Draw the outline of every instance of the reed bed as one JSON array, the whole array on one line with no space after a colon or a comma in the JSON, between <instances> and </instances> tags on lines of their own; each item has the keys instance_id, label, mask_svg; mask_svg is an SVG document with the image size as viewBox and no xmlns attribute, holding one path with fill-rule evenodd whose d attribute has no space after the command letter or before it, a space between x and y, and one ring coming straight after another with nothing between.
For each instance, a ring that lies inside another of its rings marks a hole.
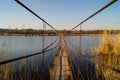
<instances>
[{"instance_id":1,"label":"reed bed","mask_svg":"<svg viewBox=\"0 0 120 80\"><path fill-rule=\"evenodd\" d=\"M100 80L120 80L120 71L119 73L120 69L120 60L119 62L120 58L120 34L113 36L110 34L109 34L105 31L104 30L104 34L100 43L99 47L94 49L95 50L93 50L96 55L96 61L98 61L102 64L106 65L107 66L111 66L109 67L113 68L113 69L111 69L107 67L98 65L99 64L95 64L96 74L97 79ZM114 68L115 70L113 70Z\"/></svg>"},{"instance_id":2,"label":"reed bed","mask_svg":"<svg viewBox=\"0 0 120 80\"><path fill-rule=\"evenodd\" d=\"M42 59L41 61L41 56L43 55L38 55L36 59L36 56L35 56L28 58L13 62L6 64L0 65L0 80L41 80L42 78L41 64L40 66ZM0 51L0 61L3 61L8 59L9 57L10 59L9 54L6 58L6 50L4 49L7 49L5 46L1 46ZM2 44L4 45L4 43Z\"/></svg>"},{"instance_id":3,"label":"reed bed","mask_svg":"<svg viewBox=\"0 0 120 80\"><path fill-rule=\"evenodd\" d=\"M23 60L11 63L10 63L3 65L0 66L0 80L37 80L41 78L39 66L37 64L33 63L31 64L33 65L29 65L25 62L28 62L26 60L28 59L23 59Z\"/></svg>"}]
</instances>

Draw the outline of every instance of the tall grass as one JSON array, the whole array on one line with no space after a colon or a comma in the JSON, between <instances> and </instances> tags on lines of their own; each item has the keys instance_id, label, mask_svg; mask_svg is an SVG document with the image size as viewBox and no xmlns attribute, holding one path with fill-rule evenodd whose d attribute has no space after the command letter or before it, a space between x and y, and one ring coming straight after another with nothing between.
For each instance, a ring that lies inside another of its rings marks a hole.
<instances>
[{"instance_id":1,"label":"tall grass","mask_svg":"<svg viewBox=\"0 0 120 80\"><path fill-rule=\"evenodd\" d=\"M51 66L52 62L51 63L52 59L49 58L53 58L54 55L56 50L52 50L50 54L50 52L45 53L44 58L45 56L44 60L45 58L44 63L44 72L43 71L42 73L42 54L35 56L34 56L27 58L12 62L7 64L1 65L0 66L0 80L42 80L42 76L43 78L44 77L45 80L48 80L49 76L49 67ZM12 50L11 48L12 44L10 42L12 41L7 40L8 42L6 43L6 39L4 42L0 42L1 43L3 44L0 44L0 62L13 58L10 56L12 55L10 51ZM45 75L43 76L41 75L44 73ZM52 57L49 55L52 54ZM44 45L47 46L47 45L48 44ZM17 43L16 46L18 45ZM26 53L25 55L27 55ZM16 54L17 56L17 53Z\"/></svg>"},{"instance_id":2,"label":"tall grass","mask_svg":"<svg viewBox=\"0 0 120 80\"><path fill-rule=\"evenodd\" d=\"M97 48L96 49L94 53L96 53L97 61L98 61L107 66L109 66L119 71L120 69L120 60L119 62L120 58L120 34L116 35L113 36L113 35L107 33L105 29L104 34L100 43L99 47ZM120 73L114 70L104 66L105 67L101 66L98 66L100 65L96 64L96 74L97 72L96 77L97 75L98 79L102 80L106 79L104 80L120 80Z\"/></svg>"},{"instance_id":3,"label":"tall grass","mask_svg":"<svg viewBox=\"0 0 120 80\"><path fill-rule=\"evenodd\" d=\"M31 65L27 64L27 59L23 59L23 60L11 63L6 64L4 65L0 65L0 80L40 80L41 78L41 71L40 73L41 69L37 64L35 64L33 59L31 59L30 63L31 61Z\"/></svg>"},{"instance_id":4,"label":"tall grass","mask_svg":"<svg viewBox=\"0 0 120 80\"><path fill-rule=\"evenodd\" d=\"M24 59L17 61L2 65L0 65L0 80L36 80L41 79L41 71L40 73L41 69L39 65L38 67L38 62L37 64L35 60L37 60L33 57L32 57L28 59ZM4 41L2 45L0 47L0 61L2 61L6 60L8 56L6 58L6 48L7 50L6 46L6 42Z\"/></svg>"},{"instance_id":5,"label":"tall grass","mask_svg":"<svg viewBox=\"0 0 120 80\"><path fill-rule=\"evenodd\" d=\"M98 48L99 49L96 49L97 56L98 55L120 55L120 34L115 35L113 36L110 34L105 31L107 30L104 30L104 33L100 44Z\"/></svg>"}]
</instances>

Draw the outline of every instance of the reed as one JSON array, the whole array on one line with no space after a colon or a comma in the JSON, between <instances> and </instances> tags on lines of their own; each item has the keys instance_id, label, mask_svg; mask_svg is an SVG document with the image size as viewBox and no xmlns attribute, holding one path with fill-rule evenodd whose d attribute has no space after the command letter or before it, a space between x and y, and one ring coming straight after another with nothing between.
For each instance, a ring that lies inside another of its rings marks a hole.
<instances>
[{"instance_id":1,"label":"reed","mask_svg":"<svg viewBox=\"0 0 120 80\"><path fill-rule=\"evenodd\" d=\"M96 67L97 74L95 75L100 76L102 76L97 78L101 80L102 80L106 79L104 80L120 80L120 73L118 72L120 69L120 60L119 62L120 58L120 34L113 36L110 34L106 32L106 31L105 29L104 34L100 43L99 47L94 50L93 50L95 54L96 52L96 58L97 56L96 60L107 66L109 66L115 69L118 70L117 71L116 71L111 69L106 67L100 66L98 64L94 64L96 65L95 69Z\"/></svg>"},{"instance_id":2,"label":"reed","mask_svg":"<svg viewBox=\"0 0 120 80\"><path fill-rule=\"evenodd\" d=\"M95 49L94 50L97 55L120 55L120 34L113 36L110 34L106 32L106 31L105 29L104 34L100 43L99 47ZM111 38L111 36L112 36L112 37Z\"/></svg>"}]
</instances>

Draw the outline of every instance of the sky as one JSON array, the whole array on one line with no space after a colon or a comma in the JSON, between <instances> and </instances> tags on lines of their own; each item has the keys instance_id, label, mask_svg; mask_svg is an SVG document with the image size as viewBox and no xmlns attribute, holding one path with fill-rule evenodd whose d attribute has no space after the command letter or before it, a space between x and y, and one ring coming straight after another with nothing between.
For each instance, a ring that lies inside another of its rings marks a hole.
<instances>
[{"instance_id":1,"label":"sky","mask_svg":"<svg viewBox=\"0 0 120 80\"><path fill-rule=\"evenodd\" d=\"M91 15L105 5L111 1L112 0L19 0L32 10L49 23L57 29L63 30L64 29L70 30L86 18ZM42 29L43 23L43 22L29 12L13 0L0 0L0 28L5 28L14 29L18 28L19 29L26 29L30 28L35 29ZM120 0L118 0L118 1L95 16L83 24L82 25L82 29L87 30L106 29L104 28L113 29L120 29ZM51 29L48 25L46 28L47 29ZM80 29L78 28L77 28L75 29Z\"/></svg>"}]
</instances>

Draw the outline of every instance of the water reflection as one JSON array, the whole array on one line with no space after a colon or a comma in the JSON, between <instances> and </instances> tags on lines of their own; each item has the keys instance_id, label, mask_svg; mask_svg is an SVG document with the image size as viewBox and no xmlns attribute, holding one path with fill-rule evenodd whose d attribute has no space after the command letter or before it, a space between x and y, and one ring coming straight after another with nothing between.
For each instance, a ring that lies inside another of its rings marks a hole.
<instances>
[{"instance_id":1,"label":"water reflection","mask_svg":"<svg viewBox=\"0 0 120 80\"><path fill-rule=\"evenodd\" d=\"M30 36L32 37L26 36L28 37L22 36L0 36L0 61L8 60L9 59L18 57L29 54L34 53L41 52L42 50L42 37L38 36ZM12 79L17 80L40 80L43 73L41 70L42 66L42 54L39 55L24 59L9 63L8 64L0 65L0 80L14 80ZM44 73L45 74L47 74L44 76L46 80L47 79L49 78L49 74L48 76L50 66L52 66L52 64L53 58L56 53L57 48L49 52L46 52L44 58L45 56L44 61L45 68ZM44 45L45 47L49 45L52 42L58 38L57 36L45 36L45 45ZM57 42L49 48L50 49L57 45ZM49 39L53 38L52 39L52 40Z\"/></svg>"},{"instance_id":2,"label":"water reflection","mask_svg":"<svg viewBox=\"0 0 120 80\"><path fill-rule=\"evenodd\" d=\"M120 78L120 63L119 59L120 61L120 56L112 55L113 56L108 55L104 56L102 54L102 64L105 64L107 66L99 66L97 63L95 68L96 70L98 80L99 78L105 80L103 79L108 80L119 80ZM98 58L101 57L99 54ZM110 67L110 68L109 69L109 67Z\"/></svg>"},{"instance_id":3,"label":"water reflection","mask_svg":"<svg viewBox=\"0 0 120 80\"><path fill-rule=\"evenodd\" d=\"M69 43L70 42L67 42L67 46L69 46L68 49L69 53L73 55L68 55L72 57L69 57L70 60L75 59L72 62L72 64L74 68L75 74L76 72L76 76L79 80L78 74L79 70L76 68L78 67L80 68L81 74L81 80L118 80L120 79L119 75L120 77L120 71L119 73L120 67L120 63L119 59L120 57L118 56L102 56L100 55L98 56L92 53L94 50L94 48L97 48L100 44L100 42L102 38L102 36L81 36L81 40L79 36L67 36L66 39L70 40L80 52L80 56L86 57L86 58L95 61L93 62L92 62L83 58L77 56L79 55L76 54L76 50L73 49ZM104 65L112 67L113 69L108 68L110 67L101 66L101 64L105 64ZM73 63L77 63L78 64L77 66ZM98 62L99 63L94 63L94 62Z\"/></svg>"},{"instance_id":4,"label":"water reflection","mask_svg":"<svg viewBox=\"0 0 120 80\"><path fill-rule=\"evenodd\" d=\"M69 39L76 47L80 52L80 54L78 55L82 56L87 57L87 58L100 63L100 64L104 64L113 68L115 68L113 69L111 69L107 67L103 66L100 66L100 65L96 63L96 64L89 61L80 57L79 58L76 52L68 42L67 43L69 55L69 59L71 60L75 74L75 75L78 79L85 80L118 80L120 79L119 75L120 77L119 69L120 71L120 56L110 55L102 56L104 55L97 55L99 56L92 54L92 52L93 48L98 47L102 38L103 37L97 36L81 36L81 41L79 36L67 36L66 39ZM20 36L22 37L12 36L1 36L0 39L0 61L6 60L8 59L17 57L33 53L40 52L42 48L42 37L35 36L31 37L27 36L28 37ZM30 80L36 80L41 79L41 75L43 74L41 70L42 70L42 54L39 54L41 55L31 57L26 59L21 60L0 66L0 80L13 80L13 78L16 80L21 80L25 79ZM49 78L49 69L52 65L53 59L56 53L57 49L57 48L49 52L45 53L45 62L44 64L45 68L44 72L45 76L44 76L46 80ZM57 36L53 37L52 36L52 41L50 36L46 36L45 39L45 47L50 44L50 43L56 39L57 39ZM52 46L53 48L57 43Z\"/></svg>"}]
</instances>

